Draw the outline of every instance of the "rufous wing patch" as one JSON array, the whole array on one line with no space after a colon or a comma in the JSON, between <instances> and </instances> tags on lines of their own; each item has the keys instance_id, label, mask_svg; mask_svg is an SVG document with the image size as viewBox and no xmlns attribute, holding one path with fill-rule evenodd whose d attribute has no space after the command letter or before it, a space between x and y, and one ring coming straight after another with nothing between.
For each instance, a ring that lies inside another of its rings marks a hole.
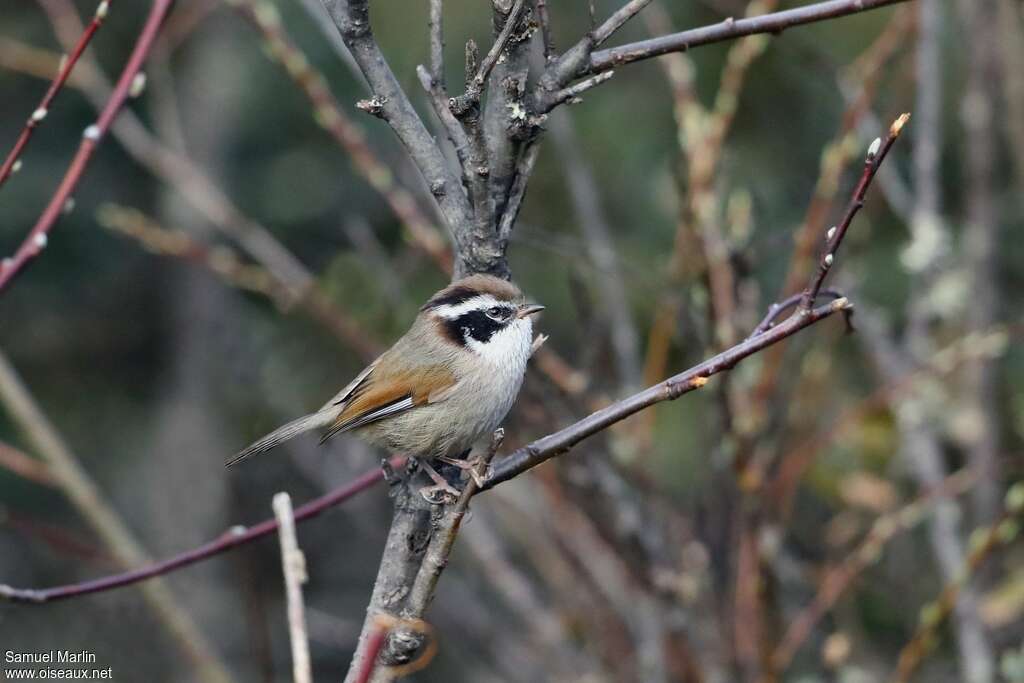
<instances>
[{"instance_id":1,"label":"rufous wing patch","mask_svg":"<svg viewBox=\"0 0 1024 683\"><path fill-rule=\"evenodd\" d=\"M428 403L436 403L448 397L458 382L449 368L443 365L428 365L390 373L380 367L366 378L351 395L350 399L322 439L323 441L338 433L382 419Z\"/></svg>"}]
</instances>

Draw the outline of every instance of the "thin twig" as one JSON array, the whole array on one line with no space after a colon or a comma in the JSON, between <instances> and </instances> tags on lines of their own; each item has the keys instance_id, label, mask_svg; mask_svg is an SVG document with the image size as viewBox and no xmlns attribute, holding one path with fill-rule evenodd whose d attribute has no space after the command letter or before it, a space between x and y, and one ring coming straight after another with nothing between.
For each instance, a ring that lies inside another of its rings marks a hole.
<instances>
[{"instance_id":1,"label":"thin twig","mask_svg":"<svg viewBox=\"0 0 1024 683\"><path fill-rule=\"evenodd\" d=\"M15 474L35 483L51 487L55 487L57 483L48 465L41 461L28 455L8 444L0 441L0 466Z\"/></svg>"},{"instance_id":2,"label":"thin twig","mask_svg":"<svg viewBox=\"0 0 1024 683\"><path fill-rule=\"evenodd\" d=\"M543 53L545 65L553 59L555 50L548 8L548 0L536 0L535 3L539 25L541 30Z\"/></svg>"},{"instance_id":3,"label":"thin twig","mask_svg":"<svg viewBox=\"0 0 1024 683\"><path fill-rule=\"evenodd\" d=\"M61 60L57 75L32 114L28 119L21 133L0 168L0 186L21 167L20 158L35 130L47 116L56 97L74 69L79 59L109 13L110 0L102 0L98 5L92 19L83 30L74 48Z\"/></svg>"},{"instance_id":4,"label":"thin twig","mask_svg":"<svg viewBox=\"0 0 1024 683\"><path fill-rule=\"evenodd\" d=\"M453 99L450 103L451 108L457 117L462 117L470 109L478 105L485 86L492 70L508 44L518 24L525 6L525 0L516 0L508 16L502 29L484 58L474 72L467 70L466 76L467 80L465 93ZM467 58L467 68L471 62Z\"/></svg>"},{"instance_id":5,"label":"thin twig","mask_svg":"<svg viewBox=\"0 0 1024 683\"><path fill-rule=\"evenodd\" d=\"M565 452L581 440L643 409L660 402L674 399L704 385L711 376L730 369L747 357L792 335L803 328L851 306L844 297L815 308L814 301L820 291L824 274L816 273L803 293L798 309L789 318L759 335L745 340L702 363L632 396L596 412L573 425L521 448L501 460L484 488L489 488L515 477L549 459ZM856 211L862 204L872 178L908 119L909 114L902 114L893 124L885 144L869 150L864 173L854 192L844 229L830 233L821 261L831 267L834 257L828 257L836 252Z\"/></svg>"},{"instance_id":6,"label":"thin twig","mask_svg":"<svg viewBox=\"0 0 1024 683\"><path fill-rule=\"evenodd\" d=\"M822 2L760 16L736 20L729 18L719 23L624 45L592 53L582 69L572 75L576 77L588 74L595 74L622 65L673 52L685 51L691 48L759 33L777 34L791 27L831 19L906 1L902 0L829 0Z\"/></svg>"},{"instance_id":7,"label":"thin twig","mask_svg":"<svg viewBox=\"0 0 1024 683\"><path fill-rule=\"evenodd\" d=\"M33 604L41 604L124 587L172 572L275 533L279 529L276 519L268 519L247 528L242 526L233 527L217 538L201 546L160 561L126 572L102 577L85 582L42 589L22 589L0 584L0 600ZM313 518L370 488L384 478L382 468L375 468L339 487L299 507L294 514L295 521L300 522ZM396 469L405 466L405 457L394 457L389 462L389 466Z\"/></svg>"},{"instance_id":8,"label":"thin twig","mask_svg":"<svg viewBox=\"0 0 1024 683\"><path fill-rule=\"evenodd\" d=\"M425 179L427 185L438 204L460 260L454 268L458 274L480 261L480 269L494 268L500 265L486 262L496 255L470 254L467 229L472 223L472 208L457 175L452 172L442 151L420 118L391 69L373 35L370 23L368 0L322 0L323 4L372 90L372 97L364 102L364 108L381 117L388 123L405 147L411 159Z\"/></svg>"},{"instance_id":9,"label":"thin twig","mask_svg":"<svg viewBox=\"0 0 1024 683\"><path fill-rule=\"evenodd\" d=\"M40 254L47 244L49 233L65 208L69 199L82 177L101 140L108 130L130 95L133 83L147 57L157 36L161 24L172 4L172 0L154 0L147 18L131 54L109 99L96 122L85 129L82 141L62 180L42 214L12 258L0 261L0 291L4 288L26 264Z\"/></svg>"},{"instance_id":10,"label":"thin twig","mask_svg":"<svg viewBox=\"0 0 1024 683\"><path fill-rule=\"evenodd\" d=\"M273 496L272 504L279 534L283 574L286 588L287 612L292 658L293 683L312 683L312 677L309 647L302 590L302 585L308 581L305 557L298 544L295 528L295 519L289 494L284 491Z\"/></svg>"},{"instance_id":11,"label":"thin twig","mask_svg":"<svg viewBox=\"0 0 1024 683\"><path fill-rule=\"evenodd\" d=\"M344 152L349 155L353 167L362 178L381 195L392 211L402 222L415 245L421 249L444 270L451 269L451 255L440 231L422 212L416 199L410 192L396 182L395 175L369 145L362 127L350 118L330 89L322 73L316 69L286 31L273 5L261 0L236 0L233 5L242 16L259 30L266 41L269 53L284 69L312 104L316 121L332 136Z\"/></svg>"},{"instance_id":12,"label":"thin twig","mask_svg":"<svg viewBox=\"0 0 1024 683\"><path fill-rule=\"evenodd\" d=\"M602 24L591 32L594 47L600 46L634 16L638 13L652 1L650 0L631 0L614 13Z\"/></svg>"},{"instance_id":13,"label":"thin twig","mask_svg":"<svg viewBox=\"0 0 1024 683\"><path fill-rule=\"evenodd\" d=\"M884 141L877 139L870 145L861 177L841 221L827 232L824 252L819 261L819 266L809 286L805 289L800 305L800 310L809 310L818 294L827 275L833 264L838 248L858 211L862 208L867 190L879 167L900 134L903 127L910 118L910 114L903 114L893 122Z\"/></svg>"}]
</instances>

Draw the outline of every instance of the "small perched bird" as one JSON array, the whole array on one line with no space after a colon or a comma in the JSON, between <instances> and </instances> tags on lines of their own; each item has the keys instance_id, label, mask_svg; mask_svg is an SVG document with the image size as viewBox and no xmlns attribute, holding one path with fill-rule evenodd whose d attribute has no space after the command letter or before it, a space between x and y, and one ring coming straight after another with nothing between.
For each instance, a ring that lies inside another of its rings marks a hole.
<instances>
[{"instance_id":1,"label":"small perched bird","mask_svg":"<svg viewBox=\"0 0 1024 683\"><path fill-rule=\"evenodd\" d=\"M408 332L319 410L280 427L232 457L227 466L265 452L298 435L314 429L325 429L320 443L341 432L351 431L374 445L417 456L437 485L423 491L426 498L438 490L456 493L429 465L431 458L461 464L457 457L469 450L476 441L495 430L510 409L520 389L533 343L531 316L545 307L528 303L514 284L489 275L474 275L458 280L435 294L424 304Z\"/></svg>"}]
</instances>

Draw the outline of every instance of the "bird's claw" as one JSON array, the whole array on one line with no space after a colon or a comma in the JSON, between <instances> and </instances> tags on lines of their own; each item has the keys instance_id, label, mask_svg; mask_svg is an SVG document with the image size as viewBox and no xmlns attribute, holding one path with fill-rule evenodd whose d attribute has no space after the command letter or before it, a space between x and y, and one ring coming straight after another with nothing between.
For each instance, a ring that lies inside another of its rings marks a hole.
<instances>
[{"instance_id":1,"label":"bird's claw","mask_svg":"<svg viewBox=\"0 0 1024 683\"><path fill-rule=\"evenodd\" d=\"M442 505L456 502L461 496L460 492L449 484L437 484L421 488L419 492L427 502L433 505Z\"/></svg>"}]
</instances>

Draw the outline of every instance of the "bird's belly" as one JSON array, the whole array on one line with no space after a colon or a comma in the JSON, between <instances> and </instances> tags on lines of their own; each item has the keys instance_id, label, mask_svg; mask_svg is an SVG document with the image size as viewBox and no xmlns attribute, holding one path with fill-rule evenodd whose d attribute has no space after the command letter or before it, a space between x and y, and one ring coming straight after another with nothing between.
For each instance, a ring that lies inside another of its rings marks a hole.
<instances>
[{"instance_id":1,"label":"bird's belly","mask_svg":"<svg viewBox=\"0 0 1024 683\"><path fill-rule=\"evenodd\" d=\"M465 386L460 386L456 394L442 402L418 407L359 429L357 433L371 443L383 446L397 452L424 457L443 455L457 457L486 435L492 433L502 422L514 402L522 381L523 369L511 368L462 377Z\"/></svg>"}]
</instances>

